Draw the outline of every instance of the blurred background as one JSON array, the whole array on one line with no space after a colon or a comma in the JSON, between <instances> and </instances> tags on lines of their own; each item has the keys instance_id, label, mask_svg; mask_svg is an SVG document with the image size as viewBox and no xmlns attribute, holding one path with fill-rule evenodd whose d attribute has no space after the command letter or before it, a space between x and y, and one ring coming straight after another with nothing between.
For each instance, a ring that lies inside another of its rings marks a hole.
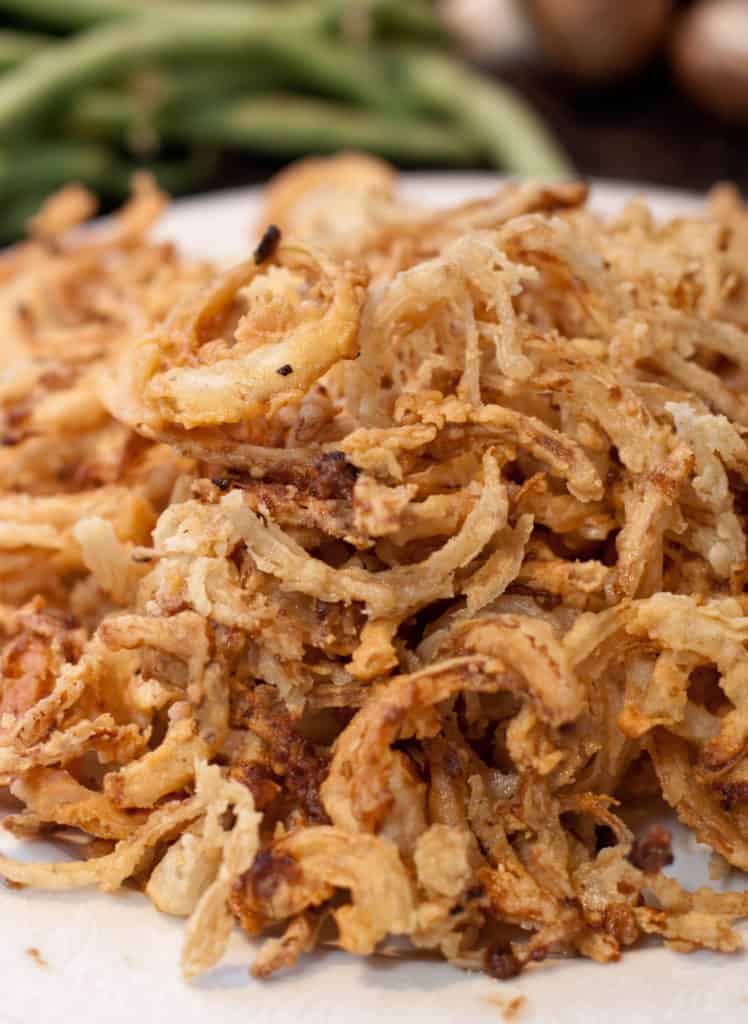
<instances>
[{"instance_id":1,"label":"blurred background","mask_svg":"<svg viewBox=\"0 0 748 1024\"><path fill-rule=\"evenodd\" d=\"M133 169L148 168L166 189L177 194L261 182L291 158L349 148L368 150L401 166L423 169L498 169L506 173L551 178L576 174L702 190L725 178L748 190L748 0L0 0L0 241L14 240L46 194L67 183L79 180L95 190L106 210L125 195Z\"/></svg>"}]
</instances>

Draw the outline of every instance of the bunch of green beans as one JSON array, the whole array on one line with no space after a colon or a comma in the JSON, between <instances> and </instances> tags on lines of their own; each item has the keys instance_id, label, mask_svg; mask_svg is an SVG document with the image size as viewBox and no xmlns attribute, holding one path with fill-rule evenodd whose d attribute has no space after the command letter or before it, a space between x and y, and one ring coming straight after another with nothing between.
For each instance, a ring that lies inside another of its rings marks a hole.
<instances>
[{"instance_id":1,"label":"bunch of green beans","mask_svg":"<svg viewBox=\"0 0 748 1024\"><path fill-rule=\"evenodd\" d=\"M171 191L189 190L210 179L217 154L227 150L286 157L345 148L361 148L407 165L495 166L509 173L552 179L570 174L570 166L535 114L506 87L477 74L447 53L443 29L428 0L75 0L0 0L0 14L15 27L0 31L0 240L7 241L19 233L19 218L59 186L76 179L96 190L107 202L123 195L131 170L146 164Z\"/></svg>"}]
</instances>

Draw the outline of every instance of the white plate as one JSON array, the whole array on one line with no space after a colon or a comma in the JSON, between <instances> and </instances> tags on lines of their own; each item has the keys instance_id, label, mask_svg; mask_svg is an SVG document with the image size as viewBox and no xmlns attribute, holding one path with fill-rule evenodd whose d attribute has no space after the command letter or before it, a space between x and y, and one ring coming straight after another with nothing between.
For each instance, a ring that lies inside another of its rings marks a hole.
<instances>
[{"instance_id":1,"label":"white plate","mask_svg":"<svg viewBox=\"0 0 748 1024\"><path fill-rule=\"evenodd\" d=\"M260 190L244 188L224 191L177 201L163 219L159 233L163 237L175 240L195 255L215 260L238 259L246 256L260 212ZM441 207L491 194L502 179L490 174L468 174L416 173L403 175L404 195L423 206ZM593 185L591 202L604 214L617 210L622 203L634 196L644 194L659 217L670 217L699 206L701 202L691 193L620 183L600 182Z\"/></svg>"},{"instance_id":2,"label":"white plate","mask_svg":"<svg viewBox=\"0 0 748 1024\"><path fill-rule=\"evenodd\" d=\"M130 891L113 897L90 893L54 894L0 889L0 1023L5 1024L157 1024L364 1024L408 1019L412 1024L455 1024L502 1021L502 1008L516 995L524 997L518 1024L574 1024L646 1022L692 1024L733 1020L748 1013L748 982L745 959L701 952L688 957L655 947L628 952L618 964L600 966L581 960L543 964L508 984L465 974L442 963L372 959L366 962L338 951L305 957L300 969L263 984L250 979L246 969L252 954L241 934L235 935L221 966L189 985L181 981L178 964L184 922L158 914L144 898ZM221 260L244 257L257 237L251 229L260 215L257 190L235 190L176 203L164 221L160 234L174 239L190 253ZM414 175L407 177L407 191L421 203L439 207L490 192L497 178L487 175ZM707 883L706 855L689 836L678 836L677 876L690 886ZM647 195L659 216L668 216L699 204L691 195L649 189ZM605 184L594 187L594 205L607 214L643 188ZM40 844L20 844L0 832L0 850L23 859L54 859ZM47 966L39 965L29 951L37 949Z\"/></svg>"}]
</instances>

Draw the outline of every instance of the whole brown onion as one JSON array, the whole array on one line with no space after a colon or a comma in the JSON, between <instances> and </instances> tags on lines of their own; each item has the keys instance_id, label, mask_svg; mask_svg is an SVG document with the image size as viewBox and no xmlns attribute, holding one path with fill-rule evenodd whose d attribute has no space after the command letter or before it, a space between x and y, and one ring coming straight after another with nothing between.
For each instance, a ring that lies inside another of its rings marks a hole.
<instances>
[{"instance_id":1,"label":"whole brown onion","mask_svg":"<svg viewBox=\"0 0 748 1024\"><path fill-rule=\"evenodd\" d=\"M590 82L607 82L635 72L648 62L664 37L672 9L672 0L528 0L528 9L536 25L542 45L548 57L561 69L578 79Z\"/></svg>"},{"instance_id":2,"label":"whole brown onion","mask_svg":"<svg viewBox=\"0 0 748 1024\"><path fill-rule=\"evenodd\" d=\"M705 108L727 119L748 120L748 2L744 0L703 0L683 15L674 34L671 51L674 69L678 78L688 92Z\"/></svg>"}]
</instances>

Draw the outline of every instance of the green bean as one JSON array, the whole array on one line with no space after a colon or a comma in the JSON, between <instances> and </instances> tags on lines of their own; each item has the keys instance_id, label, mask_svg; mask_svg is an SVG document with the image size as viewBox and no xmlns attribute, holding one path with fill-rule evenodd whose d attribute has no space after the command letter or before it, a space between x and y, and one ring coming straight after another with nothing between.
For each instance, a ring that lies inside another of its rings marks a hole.
<instances>
[{"instance_id":1,"label":"green bean","mask_svg":"<svg viewBox=\"0 0 748 1024\"><path fill-rule=\"evenodd\" d=\"M335 98L349 100L371 108L395 113L402 109L402 98L392 86L386 65L380 60L376 49L350 46L331 40L325 40L295 32L281 36L269 38L270 56L281 62L290 84L306 89L313 89Z\"/></svg>"},{"instance_id":2,"label":"green bean","mask_svg":"<svg viewBox=\"0 0 748 1024\"><path fill-rule=\"evenodd\" d=\"M46 196L46 192L27 192L22 196L0 206L0 246L8 245L17 241L25 235L28 222L33 215L38 212Z\"/></svg>"},{"instance_id":3,"label":"green bean","mask_svg":"<svg viewBox=\"0 0 748 1024\"><path fill-rule=\"evenodd\" d=\"M15 241L24 234L27 222L38 210L48 195L74 180L88 186L111 200L123 198L129 192L133 173L137 170L146 170L153 174L161 187L173 194L183 193L203 184L215 170L215 159L211 154L197 153L185 158L149 163L130 163L114 159L107 151L94 147L63 143L30 146L22 151L0 152L0 245L5 245Z\"/></svg>"},{"instance_id":4,"label":"green bean","mask_svg":"<svg viewBox=\"0 0 748 1024\"><path fill-rule=\"evenodd\" d=\"M405 4L400 0L391 0L391 2L381 2L376 5L377 9L374 15L375 22L378 34L396 38L411 37L425 43L445 43L449 39L446 27L435 12L432 4L411 0Z\"/></svg>"},{"instance_id":5,"label":"green bean","mask_svg":"<svg viewBox=\"0 0 748 1024\"><path fill-rule=\"evenodd\" d=\"M161 21L139 18L89 31L59 43L32 57L22 66L0 80L0 136L9 134L26 121L52 105L60 96L105 78L124 73L144 60L157 59L162 55L179 50L183 46L195 48L194 28L190 22L186 33L184 21L179 18L167 34ZM252 16L251 42L255 43L264 25L256 23ZM209 47L216 42L214 35L202 40ZM229 43L238 37L235 33L228 36ZM225 45L224 31L219 41Z\"/></svg>"},{"instance_id":6,"label":"green bean","mask_svg":"<svg viewBox=\"0 0 748 1024\"><path fill-rule=\"evenodd\" d=\"M358 110L318 100L288 96L240 99L187 111L173 121L175 137L195 142L200 141L252 149L284 156L309 152L331 152L344 148L364 149L405 163L441 163L459 165L475 163L476 147L451 128L407 117L394 117L371 111ZM171 134L171 127L165 126L166 135Z\"/></svg>"},{"instance_id":7,"label":"green bean","mask_svg":"<svg viewBox=\"0 0 748 1024\"><path fill-rule=\"evenodd\" d=\"M6 0L5 0L0 0L0 12L6 15L11 15L25 22L50 30L74 30L86 27L96 22L129 13L133 5L127 0Z\"/></svg>"},{"instance_id":8,"label":"green bean","mask_svg":"<svg viewBox=\"0 0 748 1024\"><path fill-rule=\"evenodd\" d=\"M444 160L459 163L465 161L464 135L471 135L478 149L494 164L515 173L547 177L567 176L572 169L531 109L506 88L474 74L448 58L419 51L391 51L383 62L355 48L321 43L321 50L304 39L278 47L284 58L283 75L277 65L273 71L295 84L302 82L350 96L349 82L357 77L369 83L378 82L377 74L389 77L392 101L386 91L368 106L394 109L394 98L399 97L401 111L411 106L452 119L458 137L451 158L436 155L450 150L435 140L436 127L425 126L430 138L423 145L430 155L412 158L424 162ZM293 119L286 136L280 124L273 125L273 107L255 102L236 107L210 127L210 114L199 113L203 106L198 92L181 104L177 95L168 121L181 121L184 108L197 104L202 138L225 144L261 146L266 144L274 152L301 152L301 138L308 138L308 146L330 148L324 139L345 138L338 145L363 145L396 158L405 150L400 141L414 118L410 118L405 126L392 119L354 129L356 114L347 115L339 131L341 110L329 114L324 107L287 105L282 115ZM135 123L135 108L111 96L97 100L79 99L77 121L79 128L94 127L94 134L119 136ZM379 132L381 126L388 126L393 138L389 145ZM318 114L322 119L319 132L310 121ZM0 82L0 116L3 90Z\"/></svg>"},{"instance_id":9,"label":"green bean","mask_svg":"<svg viewBox=\"0 0 748 1024\"><path fill-rule=\"evenodd\" d=\"M205 65L198 64L178 69L172 67L155 65L139 68L124 85L119 84L107 91L137 98L151 90L154 94L154 98L160 107L166 108L176 104L188 105L194 102L205 101L233 93L252 92L277 87L282 79L278 67L270 61L254 62L239 61L217 64L213 62Z\"/></svg>"},{"instance_id":10,"label":"green bean","mask_svg":"<svg viewBox=\"0 0 748 1024\"><path fill-rule=\"evenodd\" d=\"M451 128L408 117L397 117L343 106L326 101L283 95L218 100L167 112L155 129L166 140L188 144L206 143L224 147L236 147L285 156L296 155L307 151L330 152L342 148L361 148L405 163L467 165L476 162L476 147ZM81 97L72 116L72 127L98 137L127 138L137 111L127 99L111 90Z\"/></svg>"},{"instance_id":11,"label":"green bean","mask_svg":"<svg viewBox=\"0 0 748 1024\"><path fill-rule=\"evenodd\" d=\"M0 0L0 12L11 15L25 22L54 31L76 31L116 19L151 14L161 6L167 14L177 6L166 0L88 0ZM193 1L193 9L204 5ZM247 4L236 4L246 8Z\"/></svg>"},{"instance_id":12,"label":"green bean","mask_svg":"<svg viewBox=\"0 0 748 1024\"><path fill-rule=\"evenodd\" d=\"M459 63L435 53L412 52L403 56L400 70L411 93L411 100L430 111L450 116L478 141L487 157L497 166L515 174L546 178L567 177L575 173L566 156L546 130L541 120L523 99L508 87L480 76Z\"/></svg>"},{"instance_id":13,"label":"green bean","mask_svg":"<svg viewBox=\"0 0 748 1024\"><path fill-rule=\"evenodd\" d=\"M31 54L36 53L51 42L50 37L8 29L0 31L0 74L25 61Z\"/></svg>"},{"instance_id":14,"label":"green bean","mask_svg":"<svg viewBox=\"0 0 748 1024\"><path fill-rule=\"evenodd\" d=\"M0 83L0 139L10 135L71 92L119 74L148 61L177 54L211 55L215 59L239 58L277 61L308 86L382 109L397 105L397 98L388 81L384 67L349 48L305 34L295 20L295 15L262 13L254 9L240 10L223 6L197 12L184 7L170 20L147 16L95 28L47 48L4 76Z\"/></svg>"},{"instance_id":15,"label":"green bean","mask_svg":"<svg viewBox=\"0 0 748 1024\"><path fill-rule=\"evenodd\" d=\"M103 190L110 197L118 198L126 196L130 190L133 174L137 171L146 171L153 175L161 188L174 196L190 191L203 184L215 173L217 162L216 153L200 150L182 157L152 161L118 161Z\"/></svg>"},{"instance_id":16,"label":"green bean","mask_svg":"<svg viewBox=\"0 0 748 1024\"><path fill-rule=\"evenodd\" d=\"M242 95L268 89L278 84L273 67L268 64L229 64L222 66L195 67L186 71L155 67L138 70L128 82L83 92L72 100L64 125L66 132L85 139L123 144L136 153L145 154L158 148L162 134L160 125L171 116L179 116L182 110L207 101L214 102L228 96Z\"/></svg>"},{"instance_id":17,"label":"green bean","mask_svg":"<svg viewBox=\"0 0 748 1024\"><path fill-rule=\"evenodd\" d=\"M442 43L447 41L446 28L429 0L311 0L319 4L326 12L326 27L330 30L354 37L360 23L366 30L367 22L376 37L393 37L401 40L407 38L423 43Z\"/></svg>"},{"instance_id":18,"label":"green bean","mask_svg":"<svg viewBox=\"0 0 748 1024\"><path fill-rule=\"evenodd\" d=\"M171 18L176 7L201 8L206 14L218 7L233 7L240 11L274 9L268 0L219 0L215 3L195 0L175 4L167 0L0 0L0 13L9 14L24 21L54 31L76 31L117 19L136 16L159 14ZM339 32L357 21L359 14L370 23L377 34L392 35L427 41L443 40L446 32L427 0L295 0L294 6L298 12L304 15L306 27L318 30Z\"/></svg>"},{"instance_id":19,"label":"green bean","mask_svg":"<svg viewBox=\"0 0 748 1024\"><path fill-rule=\"evenodd\" d=\"M443 33L429 0L297 0L280 5L260 0L175 0L0 0L0 12L59 31L86 30L54 41L21 33L0 33L0 136L0 142L31 136L46 114L68 107L68 125L79 135L126 146L138 154L157 149L161 139L183 146L236 146L286 155L356 146L405 162L465 164L484 157L509 172L554 178L572 173L568 161L529 106L508 87L487 80L447 56L429 51L348 45L332 36L355 39L357 24L370 27L374 38L390 35L436 41ZM19 173L29 166L29 188L44 188L65 163L51 145L19 153ZM97 188L116 194L129 170L112 154L98 148L99 159ZM320 95L358 105L359 109L319 99L252 95L269 87ZM7 179L0 150L0 200ZM179 162L161 166L173 176ZM39 170L31 169L30 152L35 152ZM186 180L197 180L188 168Z\"/></svg>"},{"instance_id":20,"label":"green bean","mask_svg":"<svg viewBox=\"0 0 748 1024\"><path fill-rule=\"evenodd\" d=\"M63 123L65 132L86 139L94 139L101 142L120 143L139 151L155 148L160 142L160 119L167 104L159 101L149 108L140 97L114 89L100 88L77 98ZM150 138L146 145L138 141L145 135Z\"/></svg>"},{"instance_id":21,"label":"green bean","mask_svg":"<svg viewBox=\"0 0 748 1024\"><path fill-rule=\"evenodd\" d=\"M215 167L215 156L205 151L174 159L149 162L123 160L116 157L106 148L94 145L66 141L33 145L21 149L0 152L0 203L30 191L46 195L74 180L108 196L117 197L127 193L133 173L139 170L149 171L169 192L182 192L190 188L196 181L204 179Z\"/></svg>"},{"instance_id":22,"label":"green bean","mask_svg":"<svg viewBox=\"0 0 748 1024\"><path fill-rule=\"evenodd\" d=\"M27 147L0 150L0 202L6 203L10 198L17 198L29 192L46 194L71 181L78 181L97 190L107 187L116 168L116 162L108 150L95 145L65 142L32 145Z\"/></svg>"}]
</instances>

